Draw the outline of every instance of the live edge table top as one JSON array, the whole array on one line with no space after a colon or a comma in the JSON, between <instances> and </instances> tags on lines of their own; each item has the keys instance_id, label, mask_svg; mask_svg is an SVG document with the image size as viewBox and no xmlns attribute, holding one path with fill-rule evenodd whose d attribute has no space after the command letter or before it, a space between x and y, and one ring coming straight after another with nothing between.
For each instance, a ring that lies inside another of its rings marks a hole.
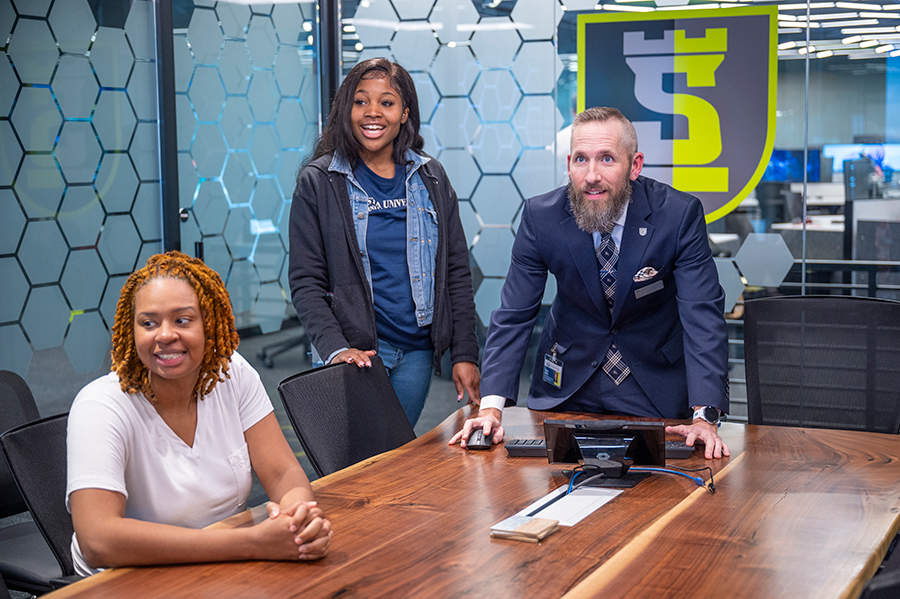
<instances>
[{"instance_id":1,"label":"live edge table top","mask_svg":"<svg viewBox=\"0 0 900 599\"><path fill-rule=\"evenodd\" d=\"M489 528L567 481L559 468L540 458L509 457L501 444L488 451L464 451L446 444L472 410L467 406L446 419L440 426L404 446L313 482L316 498L334 526L335 535L328 556L316 563L251 562L112 569L67 587L47 597L129 598L362 597L483 598L716 598L856 598L878 566L900 525L900 435L723 423L719 432L731 449L731 458L706 461L699 450L689 459L672 462L685 467L712 467L717 492L713 495L684 477L657 474L624 492L574 527L565 528L536 544L489 538ZM580 418L584 416L508 408L503 415L507 438L543 437L542 423L545 418ZM248 526L266 515L259 506L214 526Z\"/></svg>"}]
</instances>

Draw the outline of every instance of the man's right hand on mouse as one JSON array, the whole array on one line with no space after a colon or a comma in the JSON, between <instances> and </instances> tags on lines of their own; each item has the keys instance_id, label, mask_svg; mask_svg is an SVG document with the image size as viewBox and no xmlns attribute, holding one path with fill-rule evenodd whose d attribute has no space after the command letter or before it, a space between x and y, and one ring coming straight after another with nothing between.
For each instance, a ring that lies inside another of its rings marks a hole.
<instances>
[{"instance_id":1,"label":"man's right hand on mouse","mask_svg":"<svg viewBox=\"0 0 900 599\"><path fill-rule=\"evenodd\" d=\"M452 437L448 444L452 445L459 443L462 448L466 448L466 443L474 429L481 428L487 436L492 433L492 443L497 444L502 443L504 436L504 430L501 424L502 412L494 408L482 408L475 417L466 420L462 429Z\"/></svg>"}]
</instances>

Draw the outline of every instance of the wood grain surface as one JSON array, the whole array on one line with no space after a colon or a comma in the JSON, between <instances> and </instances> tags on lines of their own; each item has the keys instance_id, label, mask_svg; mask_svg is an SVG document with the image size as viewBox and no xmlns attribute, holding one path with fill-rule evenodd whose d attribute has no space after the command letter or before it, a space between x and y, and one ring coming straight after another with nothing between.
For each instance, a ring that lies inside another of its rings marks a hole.
<instances>
[{"instance_id":1,"label":"wood grain surface","mask_svg":"<svg viewBox=\"0 0 900 599\"><path fill-rule=\"evenodd\" d=\"M717 492L713 495L686 478L659 473L626 491L573 528L563 528L537 545L490 538L489 528L567 481L559 468L540 458L510 458L501 445L486 452L467 452L446 444L471 411L467 406L447 419L441 426L406 445L314 482L317 500L333 524L335 535L328 557L316 563L251 562L117 569L104 572L52 594L47 597L129 598L186 597L221 599L237 597L421 597L426 598L635 597L773 598L777 597L854 598L875 570L900 526L900 436L853 432L722 424L720 431L733 453L730 459L705 461L699 451L691 459L671 462L686 467L712 466ZM541 437L544 418L580 418L574 415L509 408L503 416L508 439ZM265 516L265 509L255 508L216 526L248 526Z\"/></svg>"}]
</instances>

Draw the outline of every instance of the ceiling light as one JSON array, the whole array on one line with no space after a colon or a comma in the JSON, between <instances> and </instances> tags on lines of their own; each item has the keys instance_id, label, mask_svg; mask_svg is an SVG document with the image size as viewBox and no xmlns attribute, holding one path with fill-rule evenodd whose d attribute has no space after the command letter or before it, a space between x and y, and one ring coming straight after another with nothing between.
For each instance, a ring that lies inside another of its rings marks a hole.
<instances>
[{"instance_id":1,"label":"ceiling light","mask_svg":"<svg viewBox=\"0 0 900 599\"><path fill-rule=\"evenodd\" d=\"M881 54L889 52L893 50L894 50L894 46L890 44L887 44L882 46L875 48L875 52Z\"/></svg>"},{"instance_id":2,"label":"ceiling light","mask_svg":"<svg viewBox=\"0 0 900 599\"><path fill-rule=\"evenodd\" d=\"M811 3L808 5L804 3L786 4L778 5L778 10L806 10L807 6L811 9L834 8L835 4L832 2L819 2L817 3Z\"/></svg>"},{"instance_id":3,"label":"ceiling light","mask_svg":"<svg viewBox=\"0 0 900 599\"><path fill-rule=\"evenodd\" d=\"M835 28L839 27L841 28L857 26L872 25L876 25L880 22L876 19L856 19L858 20L836 21L825 22L821 23L821 27L828 28Z\"/></svg>"},{"instance_id":4,"label":"ceiling light","mask_svg":"<svg viewBox=\"0 0 900 599\"><path fill-rule=\"evenodd\" d=\"M790 27L807 28L813 29L815 28L819 28L822 26L818 23L810 22L797 22L783 21L779 21L779 25L785 25Z\"/></svg>"},{"instance_id":5,"label":"ceiling light","mask_svg":"<svg viewBox=\"0 0 900 599\"><path fill-rule=\"evenodd\" d=\"M900 56L900 49L892 51L889 55L891 57L896 57Z\"/></svg>"},{"instance_id":6,"label":"ceiling light","mask_svg":"<svg viewBox=\"0 0 900 599\"><path fill-rule=\"evenodd\" d=\"M846 37L841 40L841 43L846 45L849 44L853 44L862 41L862 36L856 35L854 36Z\"/></svg>"},{"instance_id":7,"label":"ceiling light","mask_svg":"<svg viewBox=\"0 0 900 599\"><path fill-rule=\"evenodd\" d=\"M795 48L797 45L797 43L793 41L788 41L790 42L786 42L779 44L777 46L779 50L787 50Z\"/></svg>"},{"instance_id":8,"label":"ceiling light","mask_svg":"<svg viewBox=\"0 0 900 599\"><path fill-rule=\"evenodd\" d=\"M815 46L809 46L807 47L802 47L798 49L798 53L804 55L808 53L815 52L816 50Z\"/></svg>"},{"instance_id":9,"label":"ceiling light","mask_svg":"<svg viewBox=\"0 0 900 599\"><path fill-rule=\"evenodd\" d=\"M849 27L841 29L841 33L846 35L857 34L870 34L893 33L900 30L900 27L897 28L893 27L866 27L862 28L856 27ZM862 25L862 22L857 23Z\"/></svg>"},{"instance_id":10,"label":"ceiling light","mask_svg":"<svg viewBox=\"0 0 900 599\"><path fill-rule=\"evenodd\" d=\"M859 46L862 48L867 48L877 46L880 42L877 40L867 40L860 42Z\"/></svg>"},{"instance_id":11,"label":"ceiling light","mask_svg":"<svg viewBox=\"0 0 900 599\"><path fill-rule=\"evenodd\" d=\"M635 12L651 12L655 9L651 7L609 4L605 4L601 5L597 5L595 9L602 9L610 11Z\"/></svg>"},{"instance_id":12,"label":"ceiling light","mask_svg":"<svg viewBox=\"0 0 900 599\"><path fill-rule=\"evenodd\" d=\"M867 18L888 19L895 19L900 18L900 14L893 14L875 13L871 13L863 12L858 14L861 17Z\"/></svg>"},{"instance_id":13,"label":"ceiling light","mask_svg":"<svg viewBox=\"0 0 900 599\"><path fill-rule=\"evenodd\" d=\"M816 55L817 58L825 58L833 56L834 53L830 50L827 50L819 52Z\"/></svg>"},{"instance_id":14,"label":"ceiling light","mask_svg":"<svg viewBox=\"0 0 900 599\"><path fill-rule=\"evenodd\" d=\"M844 8L858 10L870 10L879 11L882 9L881 5L873 4L864 4L852 2L836 2L836 6L840 8Z\"/></svg>"},{"instance_id":15,"label":"ceiling light","mask_svg":"<svg viewBox=\"0 0 900 599\"><path fill-rule=\"evenodd\" d=\"M784 14L786 15L778 15L778 20L781 21L794 21L798 20L798 17L794 15Z\"/></svg>"},{"instance_id":16,"label":"ceiling light","mask_svg":"<svg viewBox=\"0 0 900 599\"><path fill-rule=\"evenodd\" d=\"M721 6L717 3L712 3L710 4L687 5L679 6L667 6L657 7L655 11L685 10L692 10L713 9L717 9Z\"/></svg>"},{"instance_id":17,"label":"ceiling light","mask_svg":"<svg viewBox=\"0 0 900 599\"><path fill-rule=\"evenodd\" d=\"M809 20L825 20L848 19L857 18L858 14L853 12L848 13L835 13L825 14L811 15ZM798 18L802 20L806 19L806 15L800 15Z\"/></svg>"}]
</instances>

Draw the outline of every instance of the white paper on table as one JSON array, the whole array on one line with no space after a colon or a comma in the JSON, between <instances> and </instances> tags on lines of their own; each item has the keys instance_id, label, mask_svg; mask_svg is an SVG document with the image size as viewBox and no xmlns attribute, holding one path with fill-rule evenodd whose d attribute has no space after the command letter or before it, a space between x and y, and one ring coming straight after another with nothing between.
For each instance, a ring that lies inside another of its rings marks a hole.
<instances>
[{"instance_id":1,"label":"white paper on table","mask_svg":"<svg viewBox=\"0 0 900 599\"><path fill-rule=\"evenodd\" d=\"M580 487L567 496L557 499L556 498L567 491L569 485L563 485L528 506L516 514L558 520L560 526L573 526L621 493L622 489L617 489L594 487Z\"/></svg>"}]
</instances>

